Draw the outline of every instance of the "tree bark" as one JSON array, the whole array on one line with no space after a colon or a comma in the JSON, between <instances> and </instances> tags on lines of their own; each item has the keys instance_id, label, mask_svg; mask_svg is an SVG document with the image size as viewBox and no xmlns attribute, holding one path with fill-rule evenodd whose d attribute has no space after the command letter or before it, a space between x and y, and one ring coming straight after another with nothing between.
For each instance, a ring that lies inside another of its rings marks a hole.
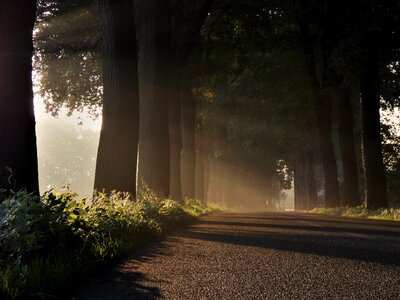
<instances>
[{"instance_id":1,"label":"tree bark","mask_svg":"<svg viewBox=\"0 0 400 300\"><path fill-rule=\"evenodd\" d=\"M302 149L296 159L295 168L294 170L295 174L295 210L310 210L316 207L317 201L317 193L315 175L315 164L313 152L311 149Z\"/></svg>"},{"instance_id":2,"label":"tree bark","mask_svg":"<svg viewBox=\"0 0 400 300\"><path fill-rule=\"evenodd\" d=\"M333 142L332 137L331 110L331 101L329 95L314 94L314 102L316 107L317 113L319 144L322 160L325 184L325 207L336 207L340 205L339 187L338 180L338 174Z\"/></svg>"},{"instance_id":3,"label":"tree bark","mask_svg":"<svg viewBox=\"0 0 400 300\"><path fill-rule=\"evenodd\" d=\"M186 61L188 57L197 43L199 34L213 2L213 0L200 0L196 1L171 1L174 13L172 20L172 37L171 44L175 54L176 67L178 71L177 81L180 87L175 90L170 109L171 155L171 194L176 195L175 198L180 200L185 197L195 198L195 149L194 145L195 135L194 131L196 119L195 103L188 82L182 78L182 72ZM183 176L181 172L185 173Z\"/></svg>"},{"instance_id":4,"label":"tree bark","mask_svg":"<svg viewBox=\"0 0 400 300\"><path fill-rule=\"evenodd\" d=\"M136 198L136 174L139 131L139 96L137 56L136 34L133 4L131 0L101 0L99 4L103 22L103 71L104 77L103 116L96 167L95 186L97 190L109 192L114 190L130 192Z\"/></svg>"},{"instance_id":5,"label":"tree bark","mask_svg":"<svg viewBox=\"0 0 400 300\"><path fill-rule=\"evenodd\" d=\"M296 159L296 161L294 171L294 207L296 211L306 210L307 206L307 201L306 178L306 169L304 153L301 153Z\"/></svg>"},{"instance_id":6,"label":"tree bark","mask_svg":"<svg viewBox=\"0 0 400 300\"><path fill-rule=\"evenodd\" d=\"M339 187L337 166L332 135L332 97L327 92L327 80L329 71L327 64L327 51L323 41L316 41L316 38L311 35L309 21L305 15L298 14L298 23L300 27L300 42L303 47L304 51L307 70L310 82L311 93L313 100L315 109L318 128L318 137L323 167L325 184L325 207L336 207L340 205ZM322 70L322 76L318 76L317 69ZM316 53L319 53L320 57L317 57Z\"/></svg>"},{"instance_id":7,"label":"tree bark","mask_svg":"<svg viewBox=\"0 0 400 300\"><path fill-rule=\"evenodd\" d=\"M173 12L171 23L172 25L171 44L175 57L175 61L174 68L177 72L176 81L178 88L174 90L170 108L171 164L171 194L174 199L180 200L184 197L195 198L195 150L194 146L195 134L194 130L196 120L195 103L188 81L182 78L182 74L186 60L198 42L199 34L213 2L213 0L182 1L178 0L172 0L171 5Z\"/></svg>"},{"instance_id":8,"label":"tree bark","mask_svg":"<svg viewBox=\"0 0 400 300\"><path fill-rule=\"evenodd\" d=\"M147 184L161 196L170 196L174 199L182 200L181 173L181 149L182 151L180 100L180 76L183 66L178 62L185 62L193 48L192 37L198 34L211 6L212 0L190 1L157 1L153 0L145 1L134 0L137 11L140 47L139 71L141 98L140 120L139 180L143 180Z\"/></svg>"},{"instance_id":9,"label":"tree bark","mask_svg":"<svg viewBox=\"0 0 400 300\"><path fill-rule=\"evenodd\" d=\"M25 189L29 192L39 193L38 177L37 148L36 144L35 121L33 102L32 79L32 55L33 49L32 36L35 19L36 1L19 1L0 0L0 188L11 188L15 190ZM9 173L6 168L10 168L12 172L11 179Z\"/></svg>"},{"instance_id":10,"label":"tree bark","mask_svg":"<svg viewBox=\"0 0 400 300\"><path fill-rule=\"evenodd\" d=\"M264 199L267 210L271 210L273 211L277 209L275 203L274 195L273 191L274 169L273 167L267 164L267 165L263 167L263 169L259 171L260 177L262 180L262 186L260 190L265 197Z\"/></svg>"},{"instance_id":11,"label":"tree bark","mask_svg":"<svg viewBox=\"0 0 400 300\"><path fill-rule=\"evenodd\" d=\"M307 210L310 210L315 208L317 204L317 192L315 176L315 165L314 154L312 150L306 150L305 153L305 173L306 195L307 199L306 204Z\"/></svg>"},{"instance_id":12,"label":"tree bark","mask_svg":"<svg viewBox=\"0 0 400 300\"><path fill-rule=\"evenodd\" d=\"M379 80L379 68L372 58L368 71L363 72L361 83L361 98L362 119L363 163L365 175L365 193L367 208L370 209L384 208L388 207L388 202L386 186L385 168L383 163L382 144L380 132L380 103Z\"/></svg>"},{"instance_id":13,"label":"tree bark","mask_svg":"<svg viewBox=\"0 0 400 300\"><path fill-rule=\"evenodd\" d=\"M195 173L195 197L197 200L204 201L204 193L205 189L204 176L204 149L203 151L204 136L203 129L200 125L196 130L195 134L196 150Z\"/></svg>"},{"instance_id":14,"label":"tree bark","mask_svg":"<svg viewBox=\"0 0 400 300\"><path fill-rule=\"evenodd\" d=\"M170 197L170 156L169 123L170 85L172 80L170 72L170 63L173 56L171 52L171 23L169 1L156 1L152 0L144 1L134 0L138 28L139 52L139 69L140 103L139 149L138 170L138 176L139 184L144 183L161 197Z\"/></svg>"},{"instance_id":15,"label":"tree bark","mask_svg":"<svg viewBox=\"0 0 400 300\"><path fill-rule=\"evenodd\" d=\"M211 177L210 158L207 141L203 143L204 147L203 148L203 156L204 176L204 202L207 203L211 203L209 195L210 193L210 179Z\"/></svg>"},{"instance_id":16,"label":"tree bark","mask_svg":"<svg viewBox=\"0 0 400 300\"><path fill-rule=\"evenodd\" d=\"M181 164L182 192L184 197L195 198L195 168L196 162L195 135L196 106L195 99L187 83L183 83L183 86L181 100L181 109L182 131L182 159Z\"/></svg>"},{"instance_id":17,"label":"tree bark","mask_svg":"<svg viewBox=\"0 0 400 300\"><path fill-rule=\"evenodd\" d=\"M341 87L339 82L334 87L334 94L336 99L338 116L339 149L342 162L343 174L343 184L342 205L349 206L356 206L361 204L361 201L358 188L358 180L357 163L355 151L354 131L353 122L353 112L351 100L351 91L345 87Z\"/></svg>"},{"instance_id":18,"label":"tree bark","mask_svg":"<svg viewBox=\"0 0 400 300\"><path fill-rule=\"evenodd\" d=\"M182 130L181 107L181 75L183 66L175 60L175 61L171 67L171 78L174 78L175 82L171 82L170 91L169 116L170 153L170 198L180 202L183 200L182 195L182 181L181 170L182 148Z\"/></svg>"}]
</instances>

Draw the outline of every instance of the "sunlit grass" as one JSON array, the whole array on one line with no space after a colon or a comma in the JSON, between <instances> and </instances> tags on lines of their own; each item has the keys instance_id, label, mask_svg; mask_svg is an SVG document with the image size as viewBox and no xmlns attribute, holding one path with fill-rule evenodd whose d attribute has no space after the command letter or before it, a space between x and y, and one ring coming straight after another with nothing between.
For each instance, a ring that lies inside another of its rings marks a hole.
<instances>
[{"instance_id":1,"label":"sunlit grass","mask_svg":"<svg viewBox=\"0 0 400 300\"><path fill-rule=\"evenodd\" d=\"M377 219L382 220L400 221L400 209L385 209L369 210L362 206L356 207L348 207L326 208L316 208L310 211L310 213L315 213L328 215L348 217L359 218Z\"/></svg>"}]
</instances>

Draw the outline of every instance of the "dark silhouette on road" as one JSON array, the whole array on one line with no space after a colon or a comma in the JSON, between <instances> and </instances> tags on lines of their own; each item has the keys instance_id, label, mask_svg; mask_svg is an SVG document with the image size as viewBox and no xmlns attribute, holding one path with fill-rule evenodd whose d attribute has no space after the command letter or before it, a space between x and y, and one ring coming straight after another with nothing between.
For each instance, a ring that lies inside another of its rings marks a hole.
<instances>
[{"instance_id":1,"label":"dark silhouette on road","mask_svg":"<svg viewBox=\"0 0 400 300\"><path fill-rule=\"evenodd\" d=\"M361 220L290 213L272 213L242 214L224 213L204 217L197 223L185 230L178 231L161 241L137 252L108 275L94 279L93 284L78 292L75 299L398 299L400 295L400 224L393 222Z\"/></svg>"}]
</instances>

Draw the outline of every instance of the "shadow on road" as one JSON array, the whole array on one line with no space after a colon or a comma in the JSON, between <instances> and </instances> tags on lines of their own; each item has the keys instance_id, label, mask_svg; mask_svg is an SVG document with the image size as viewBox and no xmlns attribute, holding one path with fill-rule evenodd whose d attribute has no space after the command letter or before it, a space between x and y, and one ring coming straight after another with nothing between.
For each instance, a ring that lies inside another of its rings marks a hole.
<instances>
[{"instance_id":1,"label":"shadow on road","mask_svg":"<svg viewBox=\"0 0 400 300\"><path fill-rule=\"evenodd\" d=\"M125 258L123 264L113 270L98 277L87 287L78 292L73 299L81 300L86 299L163 299L163 294L159 287L169 285L169 281L162 281L153 279L147 275L138 271L141 264L148 262L152 264L160 257L171 256L174 251L174 245L183 243L187 245L192 243L198 247L198 241L205 241L265 249L302 253L324 257L341 258L363 262L400 267L400 233L399 226L387 227L382 227L380 223L363 224L362 220L355 222L351 220L326 218L322 216L313 217L307 215L291 214L258 214L247 215L233 214L221 214L204 217L187 229L179 230L172 233L166 238L142 248ZM235 251L244 251L239 246Z\"/></svg>"},{"instance_id":2,"label":"shadow on road","mask_svg":"<svg viewBox=\"0 0 400 300\"><path fill-rule=\"evenodd\" d=\"M144 300L163 299L162 294L155 281L144 274L135 270L139 264L153 259L158 256L168 255L168 251L160 241L159 243L149 245L139 249L124 259L122 264L111 270L104 270L104 275L97 275L89 285L76 292L75 296L68 298L74 300L115 300L133 299Z\"/></svg>"},{"instance_id":3,"label":"shadow on road","mask_svg":"<svg viewBox=\"0 0 400 300\"><path fill-rule=\"evenodd\" d=\"M309 220L316 221L324 223L335 223L339 224L350 225L349 226L358 224L363 226L368 225L391 228L397 227L400 232L400 222L398 221L385 220L371 219L348 217L335 216L331 215L326 215L310 213L286 212L269 212L268 214L262 213L256 213L252 214L240 213L230 214L230 219L236 219L246 221L252 220L263 221L270 220L275 221L280 220L301 221L305 221Z\"/></svg>"},{"instance_id":4,"label":"shadow on road","mask_svg":"<svg viewBox=\"0 0 400 300\"><path fill-rule=\"evenodd\" d=\"M235 222L215 221L207 221L208 226L209 225L232 226L249 227L274 228L279 229L289 230L310 231L321 232L342 233L346 232L347 233L359 234L384 236L387 237L400 238L400 232L385 230L365 228L352 227L332 226L308 226L296 225L276 224L254 223ZM351 224L347 224L349 226ZM347 223L340 223L345 224Z\"/></svg>"},{"instance_id":5,"label":"shadow on road","mask_svg":"<svg viewBox=\"0 0 400 300\"><path fill-rule=\"evenodd\" d=\"M399 231L389 231L371 228L351 228L352 224L347 224L347 227L327 226L306 226L294 224L277 224L269 223L264 218L264 222L237 222L238 218L227 219L218 218L218 220L212 218L204 220L202 224L189 230L178 233L175 237L181 237L246 246L285 251L297 252L329 257L343 258L360 261L377 263L385 265L400 266L400 236ZM298 219L301 221L307 220L305 219ZM297 219L289 219L293 221Z\"/></svg>"}]
</instances>

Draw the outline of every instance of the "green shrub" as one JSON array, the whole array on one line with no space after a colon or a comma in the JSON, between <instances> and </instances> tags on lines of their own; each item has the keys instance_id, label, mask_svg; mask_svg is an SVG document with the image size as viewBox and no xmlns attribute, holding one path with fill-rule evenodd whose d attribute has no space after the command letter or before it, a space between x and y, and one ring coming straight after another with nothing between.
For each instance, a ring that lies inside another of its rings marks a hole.
<instances>
[{"instance_id":1,"label":"green shrub","mask_svg":"<svg viewBox=\"0 0 400 300\"><path fill-rule=\"evenodd\" d=\"M160 200L149 188L141 190L137 201L133 201L128 193L113 192L109 194L98 193L89 201L77 198L77 194L67 191L63 193L47 192L41 197L21 191L3 194L0 203L0 267L0 299L10 299L33 297L49 297L68 289L72 285L89 269L109 261L129 251L138 245L160 234L168 227L209 211L198 201L192 199L186 200L184 206L173 200Z\"/></svg>"},{"instance_id":2,"label":"green shrub","mask_svg":"<svg viewBox=\"0 0 400 300\"><path fill-rule=\"evenodd\" d=\"M184 211L189 215L193 217L197 217L204 214L211 212L211 211L220 210L219 208L214 207L210 206L206 206L203 204L198 200L190 198L186 198L184 204Z\"/></svg>"}]
</instances>

